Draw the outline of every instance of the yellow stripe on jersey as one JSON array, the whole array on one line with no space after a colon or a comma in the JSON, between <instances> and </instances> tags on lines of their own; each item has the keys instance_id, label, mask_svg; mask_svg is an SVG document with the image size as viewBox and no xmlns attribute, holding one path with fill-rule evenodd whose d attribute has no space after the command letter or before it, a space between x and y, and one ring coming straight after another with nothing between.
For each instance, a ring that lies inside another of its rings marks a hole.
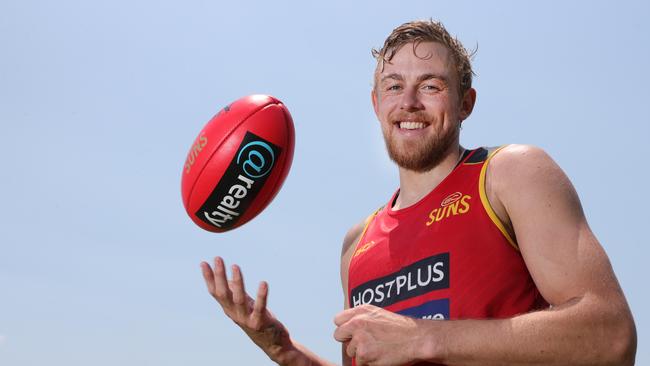
<instances>
[{"instance_id":1,"label":"yellow stripe on jersey","mask_svg":"<svg viewBox=\"0 0 650 366\"><path fill-rule=\"evenodd\" d=\"M519 251L519 248L515 240L514 240L506 229L503 223L497 215L491 205L488 199L486 191L486 174L488 165L493 156L498 152L506 146L504 145L491 152L485 162L482 168L480 173L479 184L479 188L480 198L483 205L488 215L493 222L501 232L515 250Z\"/></svg>"},{"instance_id":2,"label":"yellow stripe on jersey","mask_svg":"<svg viewBox=\"0 0 650 366\"><path fill-rule=\"evenodd\" d=\"M363 230L357 241L354 246L354 253L352 257L356 257L359 253L360 255L360 250L359 245L364 237L369 226L372 221L377 214L383 207L384 206L382 206L366 218Z\"/></svg>"}]
</instances>

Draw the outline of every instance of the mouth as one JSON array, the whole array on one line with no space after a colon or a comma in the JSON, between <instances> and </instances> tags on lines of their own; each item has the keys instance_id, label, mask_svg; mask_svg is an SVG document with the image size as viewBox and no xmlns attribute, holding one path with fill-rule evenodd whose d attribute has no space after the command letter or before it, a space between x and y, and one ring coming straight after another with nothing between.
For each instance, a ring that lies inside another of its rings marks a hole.
<instances>
[{"instance_id":1,"label":"mouth","mask_svg":"<svg viewBox=\"0 0 650 366\"><path fill-rule=\"evenodd\" d=\"M413 121L398 121L393 124L400 129L405 130L420 130L425 128L429 126L429 123L425 122Z\"/></svg>"}]
</instances>

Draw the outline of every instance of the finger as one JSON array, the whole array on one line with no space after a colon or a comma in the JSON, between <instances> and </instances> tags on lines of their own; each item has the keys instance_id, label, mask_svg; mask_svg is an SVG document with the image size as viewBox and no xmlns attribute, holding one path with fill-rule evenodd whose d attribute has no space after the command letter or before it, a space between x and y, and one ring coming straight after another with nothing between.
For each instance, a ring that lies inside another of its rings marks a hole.
<instances>
[{"instance_id":1,"label":"finger","mask_svg":"<svg viewBox=\"0 0 650 366\"><path fill-rule=\"evenodd\" d=\"M201 262L200 265L203 277L209 292L212 294L214 294L215 283L214 280L213 272L210 266L207 262Z\"/></svg>"},{"instance_id":2,"label":"finger","mask_svg":"<svg viewBox=\"0 0 650 366\"><path fill-rule=\"evenodd\" d=\"M232 298L231 293L226 276L223 258L219 257L215 257L214 262L214 267L213 276L215 285L214 290L214 295L217 300L223 305L228 305L232 302Z\"/></svg>"},{"instance_id":3,"label":"finger","mask_svg":"<svg viewBox=\"0 0 650 366\"><path fill-rule=\"evenodd\" d=\"M266 282L262 281L259 286L255 302L254 301L252 316L251 314L253 327L257 330L260 330L263 325L263 321L266 310L267 301L268 293L268 285Z\"/></svg>"},{"instance_id":4,"label":"finger","mask_svg":"<svg viewBox=\"0 0 650 366\"><path fill-rule=\"evenodd\" d=\"M246 315L248 311L247 310L245 287L242 273L240 267L237 265L232 265L232 276L231 287L233 302L236 307L238 312L243 315Z\"/></svg>"},{"instance_id":5,"label":"finger","mask_svg":"<svg viewBox=\"0 0 650 366\"><path fill-rule=\"evenodd\" d=\"M254 314L263 314L265 310L267 305L268 289L268 285L265 281L261 281L259 286L256 299L253 310Z\"/></svg>"},{"instance_id":6,"label":"finger","mask_svg":"<svg viewBox=\"0 0 650 366\"><path fill-rule=\"evenodd\" d=\"M353 337L353 335L352 328L348 325L337 326L333 335L335 339L336 340L340 342L345 342L350 341Z\"/></svg>"},{"instance_id":7,"label":"finger","mask_svg":"<svg viewBox=\"0 0 650 366\"><path fill-rule=\"evenodd\" d=\"M361 307L356 307L354 308L350 308L338 313L335 317L334 320L335 325L339 326L347 322L352 318L357 315L366 311L365 308Z\"/></svg>"},{"instance_id":8,"label":"finger","mask_svg":"<svg viewBox=\"0 0 650 366\"><path fill-rule=\"evenodd\" d=\"M355 343L352 339L351 341L347 343L346 350L346 354L351 358L355 358L356 356L356 347L357 349L356 341Z\"/></svg>"}]
</instances>

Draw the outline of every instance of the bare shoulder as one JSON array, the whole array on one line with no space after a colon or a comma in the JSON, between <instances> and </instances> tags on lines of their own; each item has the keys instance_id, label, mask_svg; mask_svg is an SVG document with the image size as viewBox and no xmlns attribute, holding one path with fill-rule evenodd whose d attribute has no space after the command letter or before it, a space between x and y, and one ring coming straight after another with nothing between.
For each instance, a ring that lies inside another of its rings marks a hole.
<instances>
[{"instance_id":1,"label":"bare shoulder","mask_svg":"<svg viewBox=\"0 0 650 366\"><path fill-rule=\"evenodd\" d=\"M574 211L581 211L581 206L574 188L566 174L554 160L541 148L529 145L508 145L500 150L492 157L487 172L486 187L490 201L495 205L499 215L508 223L512 218L513 205L517 202L524 202L525 198L534 199L541 202L550 195L559 194Z\"/></svg>"},{"instance_id":2,"label":"bare shoulder","mask_svg":"<svg viewBox=\"0 0 650 366\"><path fill-rule=\"evenodd\" d=\"M341 252L340 271L342 287L344 293L345 301L344 305L347 309L347 296L348 272L349 264L355 249L357 243L363 234L368 223L369 217L357 223L348 230L344 238Z\"/></svg>"},{"instance_id":3,"label":"bare shoulder","mask_svg":"<svg viewBox=\"0 0 650 366\"><path fill-rule=\"evenodd\" d=\"M343 240L341 255L343 257L354 249L354 244L358 241L360 237L363 232L366 225L367 219L364 219L351 227L347 232Z\"/></svg>"},{"instance_id":4,"label":"bare shoulder","mask_svg":"<svg viewBox=\"0 0 650 366\"><path fill-rule=\"evenodd\" d=\"M485 183L485 189L490 205L512 238L516 236L513 220L517 210L515 206L526 197L533 199L545 195L542 190L547 189L554 190L553 186L559 184L566 188L573 189L568 179L562 170L544 150L535 146L514 144L505 146L492 153L487 168ZM573 196L574 192L569 192L569 196Z\"/></svg>"},{"instance_id":5,"label":"bare shoulder","mask_svg":"<svg viewBox=\"0 0 650 366\"><path fill-rule=\"evenodd\" d=\"M519 178L523 179L528 178L530 174L536 175L545 173L559 169L559 167L549 155L542 149L536 146L528 145L512 144L504 147L495 154L491 160L489 169L493 172L492 177L497 179L504 178L515 179Z\"/></svg>"}]
</instances>

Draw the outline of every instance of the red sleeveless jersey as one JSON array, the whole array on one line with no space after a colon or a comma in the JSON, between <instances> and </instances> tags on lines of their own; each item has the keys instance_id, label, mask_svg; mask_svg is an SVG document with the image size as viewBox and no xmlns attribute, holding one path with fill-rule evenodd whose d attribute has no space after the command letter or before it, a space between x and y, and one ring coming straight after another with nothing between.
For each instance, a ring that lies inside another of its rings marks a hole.
<instances>
[{"instance_id":1,"label":"red sleeveless jersey","mask_svg":"<svg viewBox=\"0 0 650 366\"><path fill-rule=\"evenodd\" d=\"M548 306L541 296L532 279L513 239L509 235L489 204L485 191L485 179L488 162L496 151L489 153L487 149L481 148L469 152L449 175L434 189L416 204L393 212L391 207L398 193L370 219L356 247L349 266L348 291L349 306L354 307L363 304L375 305L400 314L423 319L458 319L505 318Z\"/></svg>"}]
</instances>

